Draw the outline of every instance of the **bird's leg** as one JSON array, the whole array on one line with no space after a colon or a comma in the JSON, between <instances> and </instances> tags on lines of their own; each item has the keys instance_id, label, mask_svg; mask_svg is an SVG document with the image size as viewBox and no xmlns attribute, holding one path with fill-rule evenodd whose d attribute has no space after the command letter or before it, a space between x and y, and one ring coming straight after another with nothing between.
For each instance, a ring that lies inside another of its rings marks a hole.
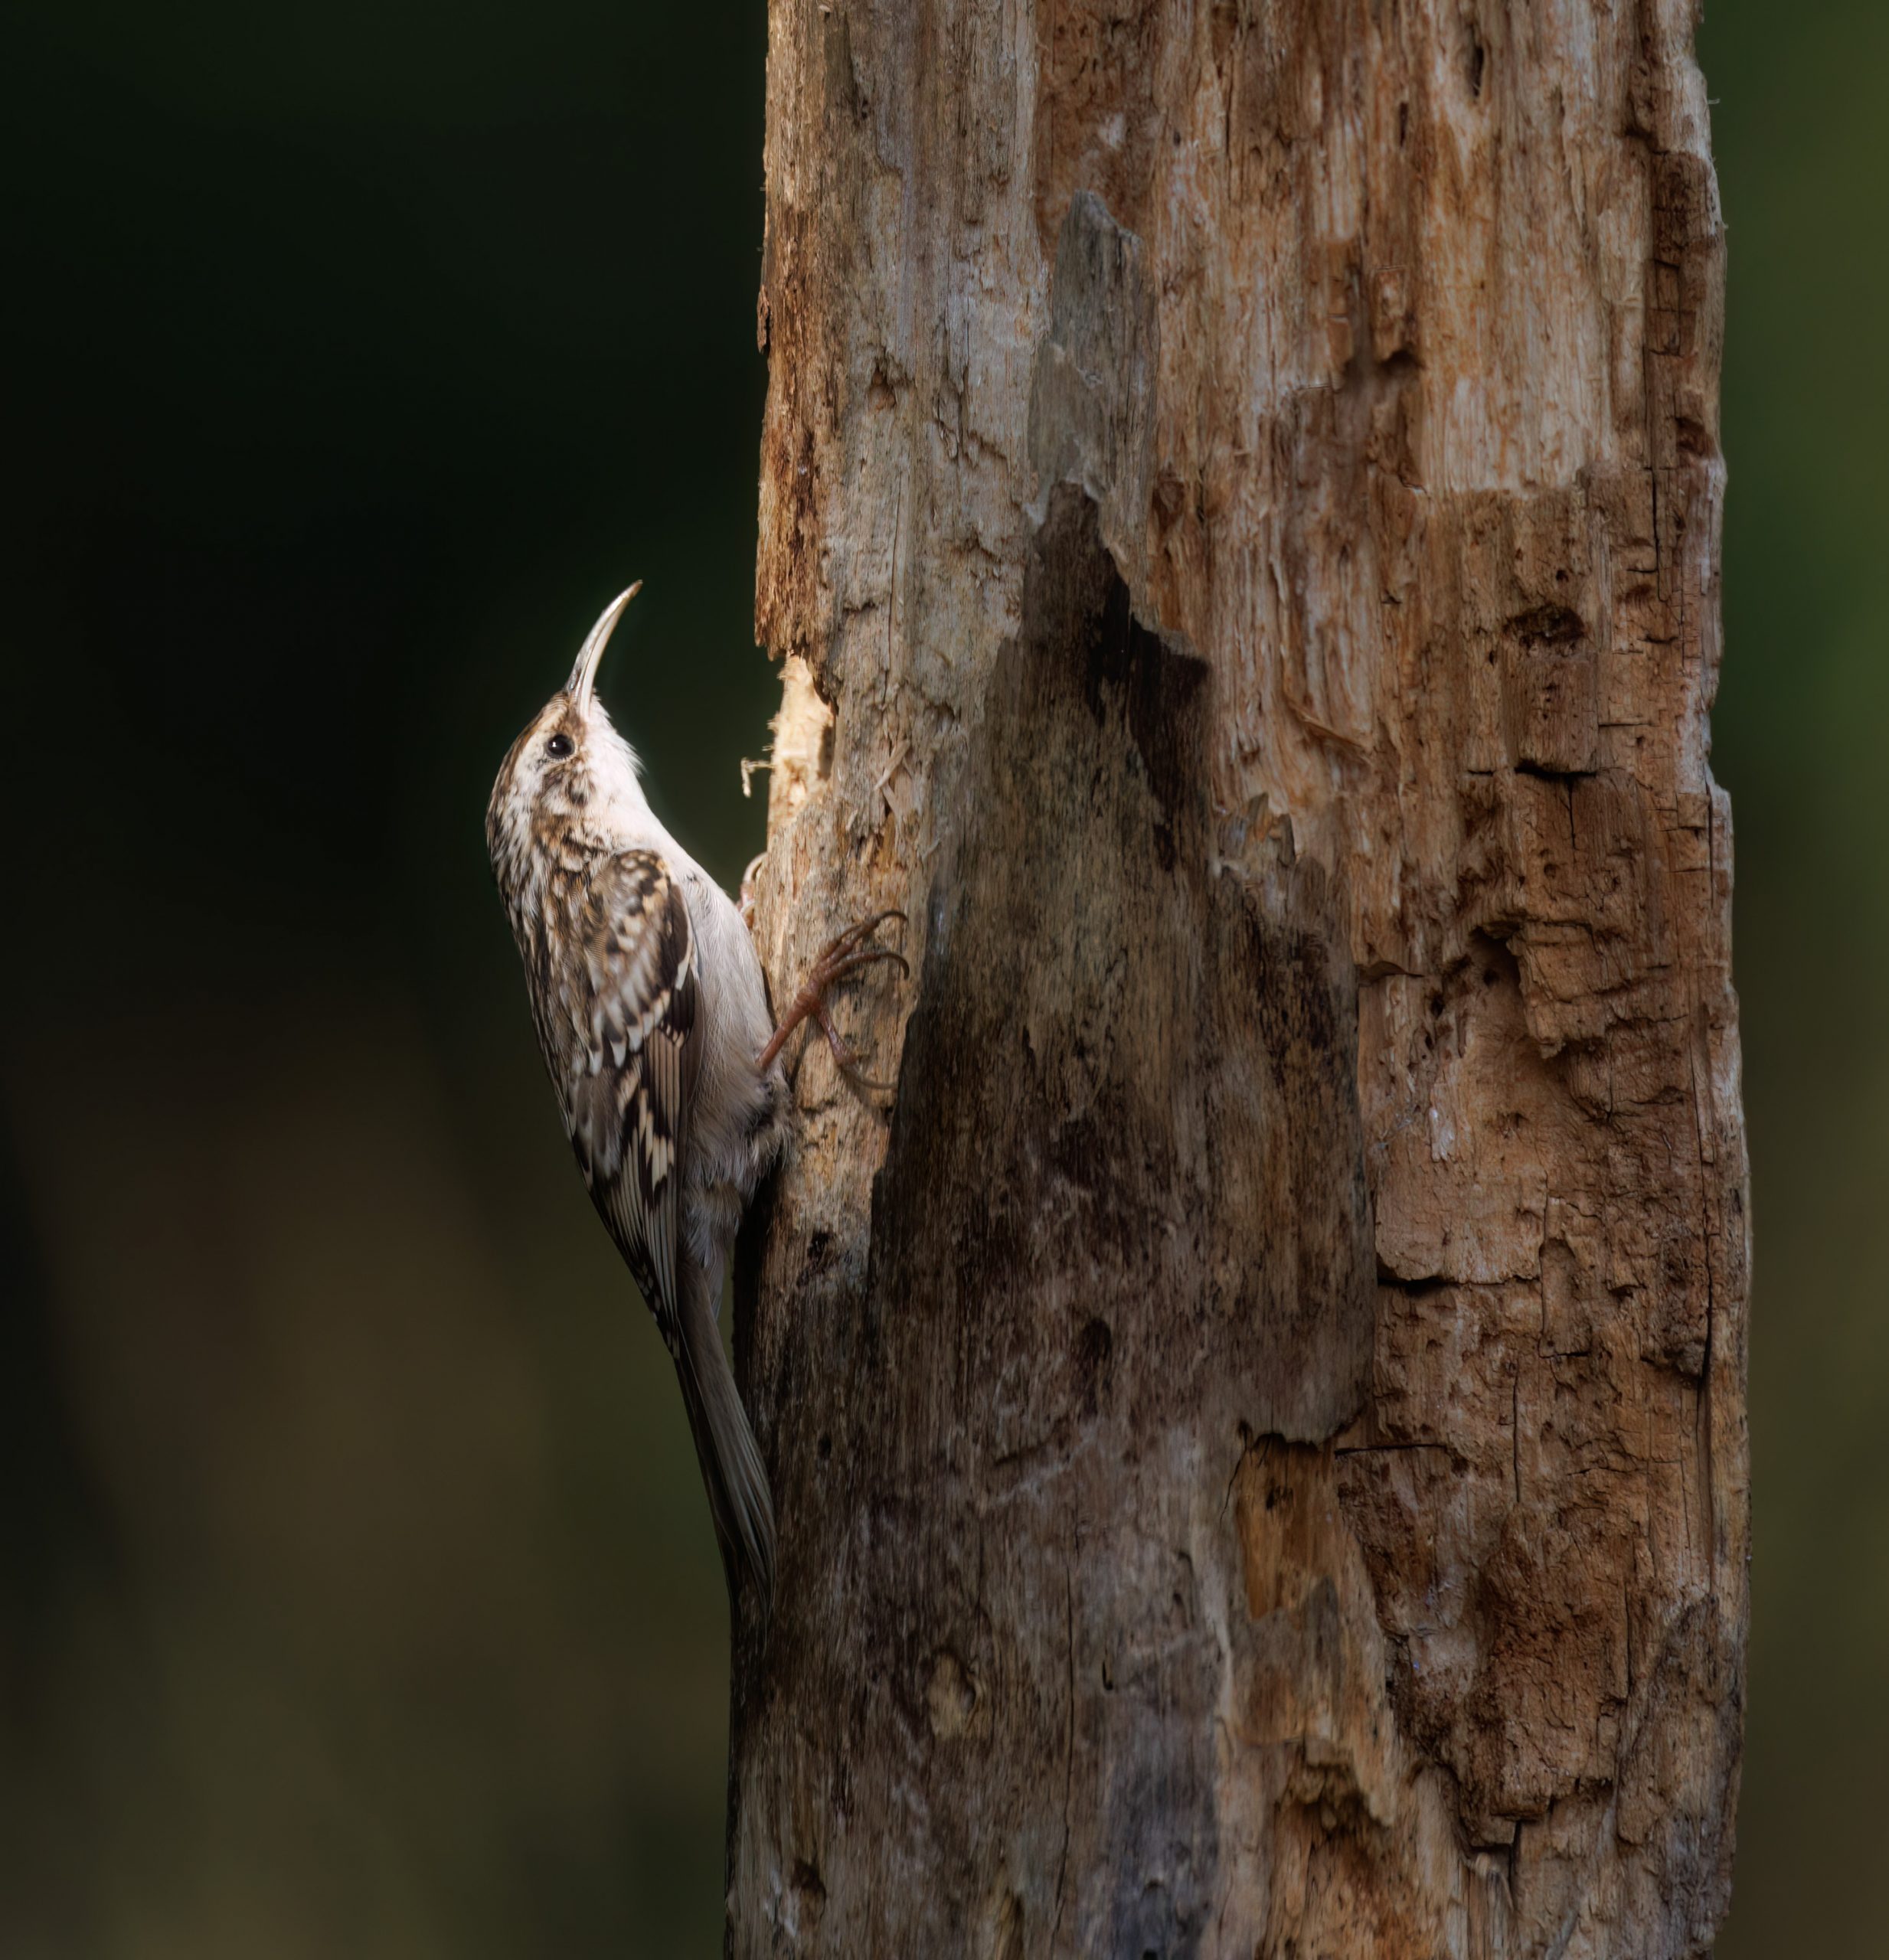
<instances>
[{"instance_id":1,"label":"bird's leg","mask_svg":"<svg viewBox=\"0 0 1889 1960\"><path fill-rule=\"evenodd\" d=\"M805 982L793 997L757 1063L763 1073L773 1063L789 1035L803 1022L812 1020L824 1035L842 1076L858 1089L887 1093L893 1085L872 1082L861 1074L857 1060L835 1027L826 1005L826 993L837 982L874 963L894 961L907 974L910 969L902 955L893 949L866 943L878 927L889 920L904 921L904 913L891 908L857 923L832 941L817 957Z\"/></svg>"}]
</instances>

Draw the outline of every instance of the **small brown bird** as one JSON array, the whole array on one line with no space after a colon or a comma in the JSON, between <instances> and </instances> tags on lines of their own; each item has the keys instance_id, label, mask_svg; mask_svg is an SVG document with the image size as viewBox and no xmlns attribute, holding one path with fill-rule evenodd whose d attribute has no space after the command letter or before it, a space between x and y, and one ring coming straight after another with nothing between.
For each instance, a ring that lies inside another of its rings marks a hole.
<instances>
[{"instance_id":1,"label":"small brown bird","mask_svg":"<svg viewBox=\"0 0 1889 1960\"><path fill-rule=\"evenodd\" d=\"M789 1139L789 1096L778 1059L783 1040L802 1019L819 1024L845 1073L858 1078L825 1008L825 989L844 975L897 953L867 942L890 913L864 921L826 948L777 1031L771 1023L763 969L740 911L651 812L639 779L637 759L595 697L596 673L610 635L639 583L606 607L583 644L567 681L514 743L498 775L486 814L487 844L525 971L538 1037L592 1200L655 1317L679 1378L733 1599L740 1570L753 1580L763 1616L771 1599L776 1538L769 1481L716 1326L724 1277L742 1214Z\"/></svg>"}]
</instances>

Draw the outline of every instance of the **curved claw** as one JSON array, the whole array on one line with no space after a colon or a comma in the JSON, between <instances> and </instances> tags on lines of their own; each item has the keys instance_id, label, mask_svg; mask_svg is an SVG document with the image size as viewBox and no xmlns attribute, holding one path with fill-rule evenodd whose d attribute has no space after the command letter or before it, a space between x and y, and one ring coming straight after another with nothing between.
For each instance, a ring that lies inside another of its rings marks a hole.
<instances>
[{"instance_id":1,"label":"curved claw","mask_svg":"<svg viewBox=\"0 0 1889 1960\"><path fill-rule=\"evenodd\" d=\"M888 920L905 921L906 915L897 908L888 908L855 923L828 943L816 959L806 982L797 991L757 1063L763 1073L773 1065L789 1034L802 1021L812 1018L820 1026L843 1076L856 1089L888 1093L894 1085L880 1083L863 1076L855 1058L833 1025L825 1002L828 990L841 980L874 964L885 962L897 963L902 975L909 978L910 967L903 954L894 948L867 945L871 935Z\"/></svg>"},{"instance_id":2,"label":"curved claw","mask_svg":"<svg viewBox=\"0 0 1889 1960\"><path fill-rule=\"evenodd\" d=\"M898 908L888 908L854 924L831 942L815 961L816 967L858 948L879 926L891 920L905 923L907 916Z\"/></svg>"},{"instance_id":3,"label":"curved claw","mask_svg":"<svg viewBox=\"0 0 1889 1960\"><path fill-rule=\"evenodd\" d=\"M856 1058L835 1027L823 1006L816 1011L815 1018L825 1037L838 1068L843 1078L858 1092L876 1094L891 1094L895 1090L897 1083L882 1082L865 1076Z\"/></svg>"},{"instance_id":4,"label":"curved claw","mask_svg":"<svg viewBox=\"0 0 1889 1960\"><path fill-rule=\"evenodd\" d=\"M766 852L756 854L744 869L738 890L737 910L744 923L752 932L753 927L755 902L754 879L760 868L765 861Z\"/></svg>"},{"instance_id":5,"label":"curved claw","mask_svg":"<svg viewBox=\"0 0 1889 1960\"><path fill-rule=\"evenodd\" d=\"M902 953L891 948L874 948L847 954L822 971L828 985L864 968L882 961L898 964L904 976L909 978L909 965Z\"/></svg>"}]
</instances>

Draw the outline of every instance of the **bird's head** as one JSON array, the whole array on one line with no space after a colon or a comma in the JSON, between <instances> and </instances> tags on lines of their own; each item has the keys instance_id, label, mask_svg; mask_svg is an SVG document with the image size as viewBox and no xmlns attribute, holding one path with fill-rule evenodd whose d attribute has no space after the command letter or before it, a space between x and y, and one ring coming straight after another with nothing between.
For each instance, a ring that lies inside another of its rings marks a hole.
<instances>
[{"instance_id":1,"label":"bird's head","mask_svg":"<svg viewBox=\"0 0 1889 1960\"><path fill-rule=\"evenodd\" d=\"M511 897L529 859L575 830L609 831L619 816L645 810L636 755L613 724L595 693L596 675L605 649L623 613L640 588L640 580L618 596L600 616L583 644L565 686L551 698L515 741L500 768L489 803L485 825L489 846L502 887Z\"/></svg>"}]
</instances>

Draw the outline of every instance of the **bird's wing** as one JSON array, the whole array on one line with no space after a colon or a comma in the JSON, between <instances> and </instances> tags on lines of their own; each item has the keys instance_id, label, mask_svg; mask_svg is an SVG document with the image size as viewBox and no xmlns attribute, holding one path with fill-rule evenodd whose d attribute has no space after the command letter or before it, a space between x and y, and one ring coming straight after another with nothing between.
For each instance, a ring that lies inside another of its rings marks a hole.
<instances>
[{"instance_id":1,"label":"bird's wing","mask_svg":"<svg viewBox=\"0 0 1889 1960\"><path fill-rule=\"evenodd\" d=\"M681 889L660 854L639 849L600 860L569 897L570 958L554 963L564 1039L558 1085L573 1144L594 1200L657 1318L672 1352L677 1345L678 1213L687 1144L688 1115L698 1056L697 963L689 919Z\"/></svg>"}]
</instances>

